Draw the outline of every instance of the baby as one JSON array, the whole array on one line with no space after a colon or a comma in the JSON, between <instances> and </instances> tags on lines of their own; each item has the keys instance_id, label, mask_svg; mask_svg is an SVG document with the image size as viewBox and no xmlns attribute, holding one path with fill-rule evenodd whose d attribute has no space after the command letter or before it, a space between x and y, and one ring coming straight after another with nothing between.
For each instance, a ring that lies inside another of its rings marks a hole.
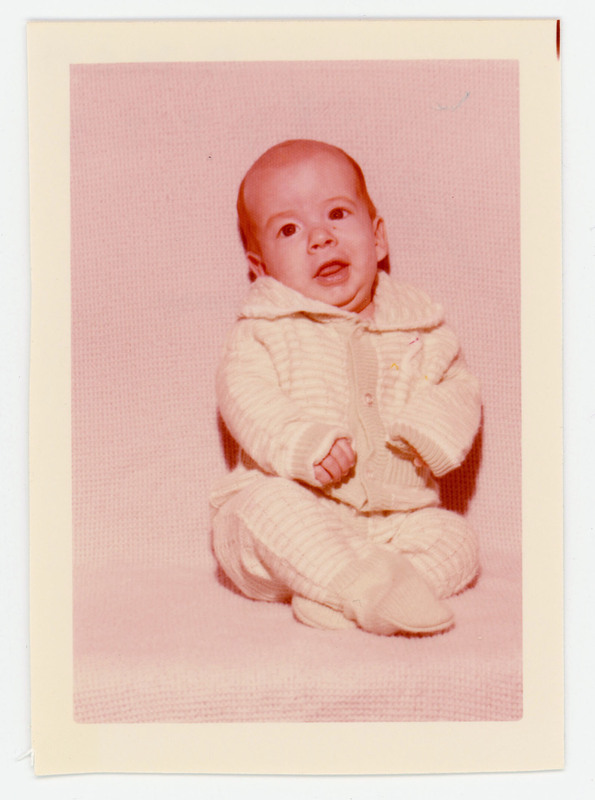
<instances>
[{"instance_id":1,"label":"baby","mask_svg":"<svg viewBox=\"0 0 595 800\"><path fill-rule=\"evenodd\" d=\"M378 265L389 254L384 224L370 199L360 166L341 149L315 140L291 140L272 147L255 162L241 184L238 201L240 232L254 281L228 341L217 378L218 403L226 425L241 447L240 462L211 495L214 552L223 570L244 595L255 600L289 602L298 621L324 630L357 627L376 634L430 634L452 627L453 615L444 599L466 588L478 572L477 539L463 517L439 507L438 478L462 464L479 427L481 410L478 383L465 366L456 337L443 321L443 311L420 291L392 280Z\"/></svg>"}]
</instances>

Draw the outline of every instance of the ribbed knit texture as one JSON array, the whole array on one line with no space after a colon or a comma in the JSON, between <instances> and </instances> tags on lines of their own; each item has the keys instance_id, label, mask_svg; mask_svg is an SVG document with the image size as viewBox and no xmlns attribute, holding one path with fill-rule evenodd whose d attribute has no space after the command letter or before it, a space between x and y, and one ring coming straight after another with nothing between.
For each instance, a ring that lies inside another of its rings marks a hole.
<instances>
[{"instance_id":1,"label":"ribbed knit texture","mask_svg":"<svg viewBox=\"0 0 595 800\"><path fill-rule=\"evenodd\" d=\"M223 569L239 589L253 599L286 599L295 593L342 611L352 599L337 591L337 575L356 570L352 580L364 598L380 585L381 593L349 615L370 632L390 633L436 627L449 618L421 577L427 571L445 574L438 593L462 580L460 566L473 549L459 531L468 532L462 520L441 530L439 515L435 534L440 554L435 559L432 541L420 531L427 563L422 562L423 572L383 551L346 521L340 507L345 503L355 514L410 510L438 503L436 488L428 468L389 447L386 432L403 413L430 390L438 413L429 418L416 413L442 469L454 468L470 448L479 423L480 404L477 383L460 361L456 339L442 323L442 311L417 290L399 285L380 272L376 289L374 318L363 324L357 315L308 299L271 278L259 278L252 288L226 350L218 378L218 396L224 420L249 456L213 495L214 551ZM341 435L351 439L358 459L353 472L337 487L319 491L313 468ZM362 575L357 556L368 548L368 565ZM466 574L467 582L477 570L477 551ZM443 451L443 440L454 441L457 453Z\"/></svg>"},{"instance_id":2,"label":"ribbed knit texture","mask_svg":"<svg viewBox=\"0 0 595 800\"><path fill-rule=\"evenodd\" d=\"M346 523L345 515L336 502L321 499L297 482L259 475L255 477L249 488L233 496L214 519L214 550L221 566L233 582L244 594L255 599L282 600L296 593L340 609L343 601L330 587L334 576L375 547Z\"/></svg>"},{"instance_id":3,"label":"ribbed knit texture","mask_svg":"<svg viewBox=\"0 0 595 800\"><path fill-rule=\"evenodd\" d=\"M318 486L312 466L326 455L337 437L351 438L357 455L355 474L340 485L326 490L326 494L363 511L409 510L437 503L438 493L429 470L442 474L459 466L471 446L480 422L480 400L477 380L466 370L455 335L442 323L442 311L417 290L394 282L383 273L379 273L374 321L362 321L358 316L304 297L269 277L257 279L242 309L241 318L229 338L217 381L219 406L227 427L260 470ZM417 426L411 442L431 469L426 471L388 446L393 438L406 438L398 420L414 420ZM217 489L214 504L218 507L224 501L226 484L231 495L237 478L243 479L243 464Z\"/></svg>"},{"instance_id":4,"label":"ribbed knit texture","mask_svg":"<svg viewBox=\"0 0 595 800\"><path fill-rule=\"evenodd\" d=\"M393 548L404 554L431 586L438 597L447 598L459 592L476 577L480 560L478 538L477 534L464 518L459 515L440 508L426 508L405 516L392 541Z\"/></svg>"},{"instance_id":5,"label":"ribbed knit texture","mask_svg":"<svg viewBox=\"0 0 595 800\"><path fill-rule=\"evenodd\" d=\"M353 597L349 584L383 588L385 594L393 584L398 591L399 578L393 569L396 557L404 555L416 573L436 598L446 598L458 592L471 582L478 572L477 537L463 517L447 510L431 507L412 512L395 512L391 514L360 514L345 504L327 500L294 481L261 475L252 479L246 488L236 493L217 514L214 521L214 550L220 564L235 586L251 599L286 602L294 593L342 612ZM409 604L403 587L399 602L404 606ZM427 594L422 585L418 596L425 598ZM417 590L412 584L412 603ZM383 626L378 622L378 633L384 632ZM372 621L365 630L374 630ZM366 606L365 611L375 612Z\"/></svg>"}]
</instances>

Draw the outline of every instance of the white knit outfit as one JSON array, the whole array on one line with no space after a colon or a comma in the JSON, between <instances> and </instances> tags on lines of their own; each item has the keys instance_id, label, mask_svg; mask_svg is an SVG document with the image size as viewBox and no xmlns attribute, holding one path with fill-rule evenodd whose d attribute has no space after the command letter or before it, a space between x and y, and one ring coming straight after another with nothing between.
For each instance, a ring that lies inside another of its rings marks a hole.
<instances>
[{"instance_id":1,"label":"white knit outfit","mask_svg":"<svg viewBox=\"0 0 595 800\"><path fill-rule=\"evenodd\" d=\"M217 379L218 404L225 423L242 448L238 466L220 482L211 495L214 552L225 573L244 594L256 600L286 601L296 594L333 609L374 632L376 623L367 624L365 611L349 609L353 585L372 575L371 584L387 583L384 564L404 555L439 599L461 590L476 576L478 564L476 539L463 517L440 508L436 478L459 466L469 451L480 423L481 407L477 380L467 371L454 333L443 323L443 311L418 290L398 283L379 271L372 320L309 298L267 276L255 280L228 341ZM324 458L337 438L349 438L357 457L355 468L340 484L322 488L314 476L314 465Z\"/></svg>"}]
</instances>

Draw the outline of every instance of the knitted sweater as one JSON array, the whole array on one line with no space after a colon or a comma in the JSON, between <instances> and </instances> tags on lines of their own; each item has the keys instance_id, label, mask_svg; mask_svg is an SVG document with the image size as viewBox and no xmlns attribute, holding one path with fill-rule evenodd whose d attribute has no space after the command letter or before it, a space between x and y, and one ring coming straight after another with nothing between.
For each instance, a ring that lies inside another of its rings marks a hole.
<instances>
[{"instance_id":1,"label":"knitted sweater","mask_svg":"<svg viewBox=\"0 0 595 800\"><path fill-rule=\"evenodd\" d=\"M232 494L249 484L252 476L267 473L303 482L361 512L404 511L439 503L439 493L435 479L460 465L469 451L480 422L481 406L477 380L467 370L454 334L443 322L443 310L419 290L394 282L388 275L379 271L373 320L306 297L270 277L258 278L252 286L229 337L217 377L218 404L225 423L242 448L240 463L216 488L211 497L213 508L220 508ZM314 475L313 465L323 459L337 438L350 438L358 460L353 472L338 485L321 488ZM411 446L419 457L411 457Z\"/></svg>"}]
</instances>

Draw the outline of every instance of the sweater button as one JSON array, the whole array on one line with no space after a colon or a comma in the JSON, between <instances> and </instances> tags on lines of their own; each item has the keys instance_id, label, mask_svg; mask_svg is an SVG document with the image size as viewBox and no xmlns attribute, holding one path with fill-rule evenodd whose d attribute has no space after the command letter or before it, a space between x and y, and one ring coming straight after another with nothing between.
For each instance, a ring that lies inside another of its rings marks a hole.
<instances>
[{"instance_id":1,"label":"sweater button","mask_svg":"<svg viewBox=\"0 0 595 800\"><path fill-rule=\"evenodd\" d=\"M365 469L365 473L366 477L371 478L373 478L375 473L374 468L371 464L367 465Z\"/></svg>"},{"instance_id":2,"label":"sweater button","mask_svg":"<svg viewBox=\"0 0 595 800\"><path fill-rule=\"evenodd\" d=\"M364 401L366 405L370 406L374 403L374 398L372 394L368 392L364 396Z\"/></svg>"},{"instance_id":3,"label":"sweater button","mask_svg":"<svg viewBox=\"0 0 595 800\"><path fill-rule=\"evenodd\" d=\"M360 338L363 336L364 331L362 327L359 327L355 329L354 333L354 337L359 339Z\"/></svg>"}]
</instances>

